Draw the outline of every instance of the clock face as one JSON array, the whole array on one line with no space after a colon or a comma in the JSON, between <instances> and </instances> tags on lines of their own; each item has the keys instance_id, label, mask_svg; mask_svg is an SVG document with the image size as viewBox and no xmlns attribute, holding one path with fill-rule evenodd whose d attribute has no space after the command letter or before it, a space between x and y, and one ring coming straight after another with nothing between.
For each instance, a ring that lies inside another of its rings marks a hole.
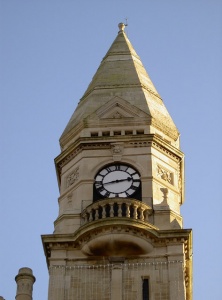
<instances>
[{"instance_id":1,"label":"clock face","mask_svg":"<svg viewBox=\"0 0 222 300\"><path fill-rule=\"evenodd\" d=\"M98 192L101 196L109 198L116 197L129 197L137 191L141 184L140 180L140 176L138 172L133 168L126 165L120 164L114 164L108 166L104 168L96 175L95 180L95 187Z\"/></svg>"}]
</instances>

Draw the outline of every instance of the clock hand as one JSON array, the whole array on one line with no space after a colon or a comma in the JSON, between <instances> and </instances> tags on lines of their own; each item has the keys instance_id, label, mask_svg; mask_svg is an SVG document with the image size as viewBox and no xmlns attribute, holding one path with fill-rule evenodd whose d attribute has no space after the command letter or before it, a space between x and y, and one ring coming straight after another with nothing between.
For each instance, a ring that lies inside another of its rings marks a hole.
<instances>
[{"instance_id":1,"label":"clock hand","mask_svg":"<svg viewBox=\"0 0 222 300\"><path fill-rule=\"evenodd\" d=\"M117 183L125 181L130 181L133 179L129 177L125 179L123 179L117 180L119 179L116 180L104 183L102 184L104 185L112 183Z\"/></svg>"}]
</instances>

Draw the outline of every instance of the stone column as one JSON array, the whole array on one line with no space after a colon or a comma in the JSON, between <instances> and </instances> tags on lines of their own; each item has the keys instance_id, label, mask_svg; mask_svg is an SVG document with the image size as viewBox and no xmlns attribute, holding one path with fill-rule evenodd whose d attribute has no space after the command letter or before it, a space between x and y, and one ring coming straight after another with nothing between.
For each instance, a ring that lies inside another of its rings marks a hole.
<instances>
[{"instance_id":1,"label":"stone column","mask_svg":"<svg viewBox=\"0 0 222 300\"><path fill-rule=\"evenodd\" d=\"M15 280L17 284L17 290L15 299L18 300L30 300L34 299L32 297L33 285L35 281L35 278L31 269L29 268L20 268L19 271L18 275L15 278Z\"/></svg>"}]
</instances>

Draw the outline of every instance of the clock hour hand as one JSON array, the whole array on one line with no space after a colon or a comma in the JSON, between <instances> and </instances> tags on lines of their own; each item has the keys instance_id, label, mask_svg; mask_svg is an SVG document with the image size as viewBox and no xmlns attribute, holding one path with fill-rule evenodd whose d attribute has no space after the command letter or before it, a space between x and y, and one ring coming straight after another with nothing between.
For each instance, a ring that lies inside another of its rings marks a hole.
<instances>
[{"instance_id":1,"label":"clock hour hand","mask_svg":"<svg viewBox=\"0 0 222 300\"><path fill-rule=\"evenodd\" d=\"M104 185L108 184L117 183L125 181L131 181L132 179L133 178L129 177L125 179L119 179L112 181L104 183L102 184Z\"/></svg>"}]
</instances>

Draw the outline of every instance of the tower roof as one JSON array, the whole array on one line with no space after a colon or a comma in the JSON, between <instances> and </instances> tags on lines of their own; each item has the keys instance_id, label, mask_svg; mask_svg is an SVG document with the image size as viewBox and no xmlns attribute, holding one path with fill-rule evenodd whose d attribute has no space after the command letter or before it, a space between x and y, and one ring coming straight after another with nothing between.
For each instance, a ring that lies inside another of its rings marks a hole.
<instances>
[{"instance_id":1,"label":"tower roof","mask_svg":"<svg viewBox=\"0 0 222 300\"><path fill-rule=\"evenodd\" d=\"M80 101L65 129L60 140L61 142L65 136L81 122L85 120L90 115L113 98L117 96L127 101L132 105L146 113L149 118L151 117L151 124L175 140L179 137L179 133L162 100L145 69L140 59L124 31L125 24L121 23L119 25L119 31L117 36L103 59L92 80Z\"/></svg>"}]
</instances>

